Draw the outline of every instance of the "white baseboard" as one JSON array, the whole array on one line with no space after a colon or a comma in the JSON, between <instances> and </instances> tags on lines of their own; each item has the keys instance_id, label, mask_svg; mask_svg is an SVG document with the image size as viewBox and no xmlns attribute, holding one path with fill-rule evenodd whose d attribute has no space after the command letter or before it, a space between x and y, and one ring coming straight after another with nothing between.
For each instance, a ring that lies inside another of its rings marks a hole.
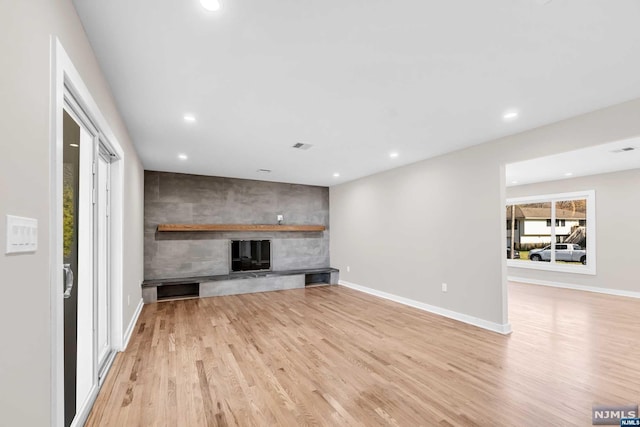
<instances>
[{"instance_id":1,"label":"white baseboard","mask_svg":"<svg viewBox=\"0 0 640 427\"><path fill-rule=\"evenodd\" d=\"M359 285L341 280L338 283L343 286L369 294L396 302L435 314L475 326L494 332L506 335L512 332L510 323L500 324L439 307L431 305L410 299L381 291Z\"/></svg>"},{"instance_id":2,"label":"white baseboard","mask_svg":"<svg viewBox=\"0 0 640 427\"><path fill-rule=\"evenodd\" d=\"M142 299L140 299L139 303L129 325L128 326L123 338L123 345L120 351L124 351L127 347L132 334L138 319L143 307L144 303Z\"/></svg>"},{"instance_id":3,"label":"white baseboard","mask_svg":"<svg viewBox=\"0 0 640 427\"><path fill-rule=\"evenodd\" d=\"M106 379L107 376L115 360L118 351L111 351L110 355L108 356L107 360L104 365L103 369L99 370L99 387L102 387L102 385Z\"/></svg>"},{"instance_id":4,"label":"white baseboard","mask_svg":"<svg viewBox=\"0 0 640 427\"><path fill-rule=\"evenodd\" d=\"M508 281L545 286L568 289L584 291L605 294L609 295L636 298L640 298L640 292L613 289L580 285L556 282L551 281L534 279L512 276L507 276Z\"/></svg>"}]
</instances>

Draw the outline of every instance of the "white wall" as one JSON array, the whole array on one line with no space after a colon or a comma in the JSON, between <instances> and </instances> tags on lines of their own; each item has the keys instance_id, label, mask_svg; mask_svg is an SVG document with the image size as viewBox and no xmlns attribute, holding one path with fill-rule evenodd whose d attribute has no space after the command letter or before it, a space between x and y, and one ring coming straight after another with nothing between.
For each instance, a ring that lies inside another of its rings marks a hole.
<instances>
[{"instance_id":1,"label":"white wall","mask_svg":"<svg viewBox=\"0 0 640 427\"><path fill-rule=\"evenodd\" d=\"M330 189L331 252L332 266L340 268L342 280L502 324L500 298L503 245L491 244L502 235L503 223L493 219L501 200L499 191L485 192L483 186L489 183L498 190L500 185L500 170L461 152L393 170ZM448 293L441 293L441 282L448 283Z\"/></svg>"},{"instance_id":2,"label":"white wall","mask_svg":"<svg viewBox=\"0 0 640 427\"><path fill-rule=\"evenodd\" d=\"M535 270L513 267L508 268L508 276L544 281L549 281L574 285L605 288L636 292L640 292L640 266L637 249L640 243L640 169L590 176L507 188L507 197L518 197L588 190L596 190L596 253L597 275L588 275Z\"/></svg>"},{"instance_id":3,"label":"white wall","mask_svg":"<svg viewBox=\"0 0 640 427\"><path fill-rule=\"evenodd\" d=\"M0 300L0 323L3 327L3 341L0 356L0 425L46 426L51 422L50 391L51 379L50 358L51 352L49 279L49 177L50 135L49 131L50 81L50 35L58 36L125 151L125 215L126 227L124 231L124 325L128 324L135 308L126 304L127 294L134 303L140 298L140 282L143 276L143 231L143 170L75 11L70 0L3 0L0 4L0 27L4 36L0 40L2 63L0 70L0 143L2 151L0 158L0 243L4 246L6 240L5 215L10 214L36 218L39 222L39 250L34 254L11 256L0 254L0 284L3 296Z\"/></svg>"},{"instance_id":4,"label":"white wall","mask_svg":"<svg viewBox=\"0 0 640 427\"><path fill-rule=\"evenodd\" d=\"M506 323L506 299L503 293L506 277L504 246L506 235L504 168L505 164L604 143L640 135L640 98L629 102L529 131L330 188L331 265L340 269L342 280L497 323ZM441 282L449 283L449 293L441 293Z\"/></svg>"}]
</instances>

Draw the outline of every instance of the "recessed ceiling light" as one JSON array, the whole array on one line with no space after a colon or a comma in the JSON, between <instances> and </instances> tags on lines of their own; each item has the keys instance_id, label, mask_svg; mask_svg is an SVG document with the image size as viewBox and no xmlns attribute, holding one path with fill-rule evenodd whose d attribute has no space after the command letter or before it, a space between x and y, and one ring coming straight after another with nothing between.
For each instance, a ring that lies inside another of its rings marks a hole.
<instances>
[{"instance_id":1,"label":"recessed ceiling light","mask_svg":"<svg viewBox=\"0 0 640 427\"><path fill-rule=\"evenodd\" d=\"M79 146L78 144L72 143L68 145L72 146L70 147L78 148Z\"/></svg>"},{"instance_id":2,"label":"recessed ceiling light","mask_svg":"<svg viewBox=\"0 0 640 427\"><path fill-rule=\"evenodd\" d=\"M626 152L633 151L636 149L633 147L626 147L624 148L618 149L610 151L612 153L621 153Z\"/></svg>"},{"instance_id":3,"label":"recessed ceiling light","mask_svg":"<svg viewBox=\"0 0 640 427\"><path fill-rule=\"evenodd\" d=\"M293 148L303 150L307 150L311 148L313 145L311 144L298 142L291 147Z\"/></svg>"},{"instance_id":4,"label":"recessed ceiling light","mask_svg":"<svg viewBox=\"0 0 640 427\"><path fill-rule=\"evenodd\" d=\"M209 11L216 11L220 9L220 4L218 0L200 0L200 2L203 8Z\"/></svg>"},{"instance_id":5,"label":"recessed ceiling light","mask_svg":"<svg viewBox=\"0 0 640 427\"><path fill-rule=\"evenodd\" d=\"M516 180L512 181L512 184L517 184L518 182L519 181L514 181Z\"/></svg>"},{"instance_id":6,"label":"recessed ceiling light","mask_svg":"<svg viewBox=\"0 0 640 427\"><path fill-rule=\"evenodd\" d=\"M563 175L567 176L571 176L574 174L571 172L567 172Z\"/></svg>"},{"instance_id":7,"label":"recessed ceiling light","mask_svg":"<svg viewBox=\"0 0 640 427\"><path fill-rule=\"evenodd\" d=\"M193 115L189 114L185 114L184 116L184 120L187 122L195 122L196 120L196 119Z\"/></svg>"},{"instance_id":8,"label":"recessed ceiling light","mask_svg":"<svg viewBox=\"0 0 640 427\"><path fill-rule=\"evenodd\" d=\"M503 120L508 121L512 121L518 118L519 114L519 112L515 110L509 110L504 113L502 117L503 117Z\"/></svg>"},{"instance_id":9,"label":"recessed ceiling light","mask_svg":"<svg viewBox=\"0 0 640 427\"><path fill-rule=\"evenodd\" d=\"M333 177L340 177L340 173L337 172L333 174Z\"/></svg>"},{"instance_id":10,"label":"recessed ceiling light","mask_svg":"<svg viewBox=\"0 0 640 427\"><path fill-rule=\"evenodd\" d=\"M187 160L188 158L189 157L185 154L178 154L178 158L181 160Z\"/></svg>"},{"instance_id":11,"label":"recessed ceiling light","mask_svg":"<svg viewBox=\"0 0 640 427\"><path fill-rule=\"evenodd\" d=\"M391 152L389 155L390 158L397 158L399 156L398 152Z\"/></svg>"}]
</instances>

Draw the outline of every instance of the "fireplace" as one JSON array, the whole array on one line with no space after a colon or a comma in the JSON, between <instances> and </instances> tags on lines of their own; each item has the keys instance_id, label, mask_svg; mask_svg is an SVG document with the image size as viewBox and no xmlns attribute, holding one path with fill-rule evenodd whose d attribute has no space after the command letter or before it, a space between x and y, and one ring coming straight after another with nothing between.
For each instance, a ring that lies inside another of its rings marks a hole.
<instances>
[{"instance_id":1,"label":"fireplace","mask_svg":"<svg viewBox=\"0 0 640 427\"><path fill-rule=\"evenodd\" d=\"M252 271L271 270L271 240L231 240L231 272Z\"/></svg>"}]
</instances>

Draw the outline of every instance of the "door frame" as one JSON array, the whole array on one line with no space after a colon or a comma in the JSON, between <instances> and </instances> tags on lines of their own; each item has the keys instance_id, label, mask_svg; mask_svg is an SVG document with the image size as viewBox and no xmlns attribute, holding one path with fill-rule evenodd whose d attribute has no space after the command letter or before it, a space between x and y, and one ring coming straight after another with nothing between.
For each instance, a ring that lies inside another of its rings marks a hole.
<instances>
[{"instance_id":1,"label":"door frame","mask_svg":"<svg viewBox=\"0 0 640 427\"><path fill-rule=\"evenodd\" d=\"M99 132L99 141L115 156L111 164L111 208L112 220L110 257L111 295L111 329L114 351L123 350L123 228L124 166L125 154L112 131L57 36L50 36L50 43L50 208L49 247L51 338L50 346L51 350L51 414L52 426L64 426L64 326L63 289L61 269L63 260L62 247L63 237L62 214L63 128L62 124L65 99L73 99L93 125ZM76 420L88 416L88 410L86 414L77 413ZM96 369L95 380L99 387Z\"/></svg>"},{"instance_id":2,"label":"door frame","mask_svg":"<svg viewBox=\"0 0 640 427\"><path fill-rule=\"evenodd\" d=\"M100 272L100 234L98 228L99 221L98 218L101 208L99 205L100 195L99 197L100 188L97 184L106 178L106 202L108 215L106 239L107 250L106 248L107 266L110 266L112 259L115 254L112 253L112 223L111 219L112 215L111 188L112 183L111 170L113 163L117 161L117 157L102 140L98 139L95 149L96 149L94 176L95 199L94 210L94 265L96 268L94 271L95 285L94 290L95 294L96 308L98 303L99 289L98 276ZM108 345L110 349L102 364L100 358L100 350L98 341L96 339L95 348L97 377L99 386L101 386L105 379L109 369L113 362L118 349L114 347L113 320L114 314L112 306L114 302L112 284L112 272L107 268L106 274L106 278L108 286L106 290L107 300ZM108 165L107 176L103 178L100 174L99 162L101 157ZM94 310L94 325L96 332L96 336L99 336L99 309Z\"/></svg>"}]
</instances>

